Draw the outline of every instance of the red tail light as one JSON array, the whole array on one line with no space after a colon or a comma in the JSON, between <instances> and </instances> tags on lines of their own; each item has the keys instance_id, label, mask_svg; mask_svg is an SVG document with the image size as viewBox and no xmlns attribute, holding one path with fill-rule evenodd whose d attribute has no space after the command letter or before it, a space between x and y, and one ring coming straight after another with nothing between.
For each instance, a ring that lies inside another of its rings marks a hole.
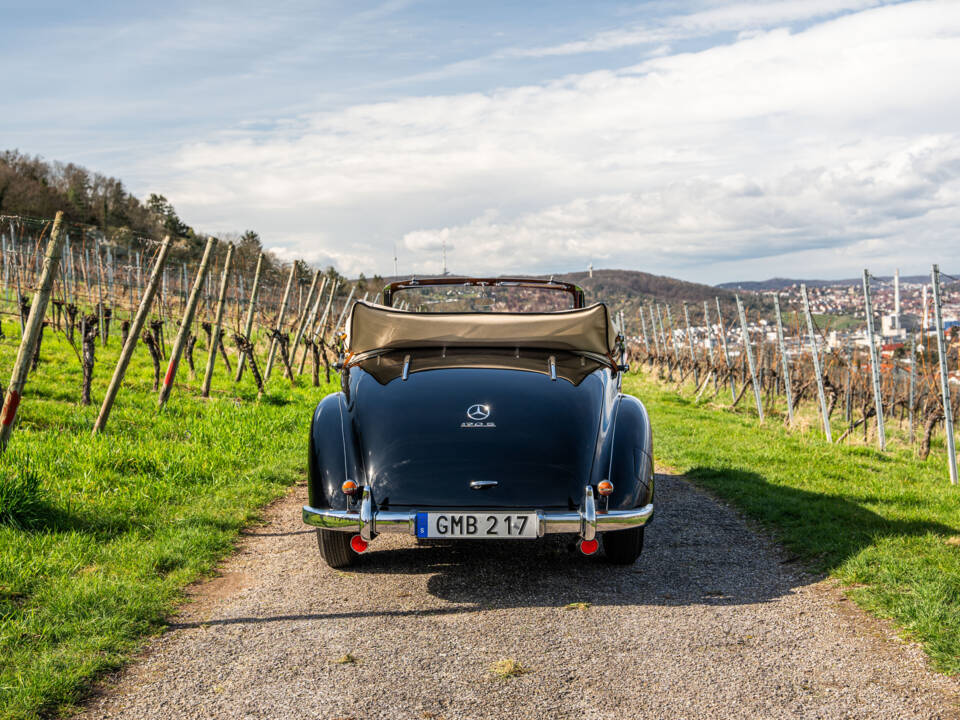
<instances>
[{"instance_id":1,"label":"red tail light","mask_svg":"<svg viewBox=\"0 0 960 720\"><path fill-rule=\"evenodd\" d=\"M344 494L351 495L355 494L358 488L357 483L351 480L347 480L342 484L341 489Z\"/></svg>"},{"instance_id":2,"label":"red tail light","mask_svg":"<svg viewBox=\"0 0 960 720\"><path fill-rule=\"evenodd\" d=\"M368 546L368 542L363 539L359 534L351 536L350 545L352 550L358 554L361 554L367 550Z\"/></svg>"},{"instance_id":3,"label":"red tail light","mask_svg":"<svg viewBox=\"0 0 960 720\"><path fill-rule=\"evenodd\" d=\"M581 540L578 546L580 551L585 555L589 556L595 554L599 547L599 542L596 538L588 541Z\"/></svg>"}]
</instances>

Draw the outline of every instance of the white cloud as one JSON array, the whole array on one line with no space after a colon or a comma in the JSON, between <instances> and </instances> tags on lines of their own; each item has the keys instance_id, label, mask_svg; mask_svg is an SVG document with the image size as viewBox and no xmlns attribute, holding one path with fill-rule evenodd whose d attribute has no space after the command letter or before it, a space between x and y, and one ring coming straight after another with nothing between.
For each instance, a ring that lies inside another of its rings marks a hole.
<instances>
[{"instance_id":1,"label":"white cloud","mask_svg":"<svg viewBox=\"0 0 960 720\"><path fill-rule=\"evenodd\" d=\"M960 112L960 3L915 2L855 12L796 33L785 29L757 32L707 50L654 57L631 67L568 76L546 84L459 95L415 97L286 119L268 131L239 131L181 148L167 172L175 177L170 195L185 217L253 227L300 252L336 259L347 272L392 272L392 245L402 238L401 271L437 271L441 241L446 240L452 268L464 272L552 271L592 261L721 281L735 258L770 258L795 253L816 268L828 263L862 265L865 259L846 257L840 249L856 247L880 259L917 240L945 263L960 257L945 244L956 226L960 141L955 122ZM673 25L703 34L830 14L834 3L780 2L770 5L742 4L676 19ZM319 227L323 233L307 239L303 227Z\"/></svg>"},{"instance_id":2,"label":"white cloud","mask_svg":"<svg viewBox=\"0 0 960 720\"><path fill-rule=\"evenodd\" d=\"M601 32L585 39L552 46L515 50L507 53L530 57L541 57L610 51L638 45L658 44L728 32L743 33L743 37L748 37L759 30L841 15L847 12L862 10L880 5L883 0L782 0L762 1L735 3L684 14L671 15L658 22L640 23L631 27Z\"/></svg>"}]
</instances>

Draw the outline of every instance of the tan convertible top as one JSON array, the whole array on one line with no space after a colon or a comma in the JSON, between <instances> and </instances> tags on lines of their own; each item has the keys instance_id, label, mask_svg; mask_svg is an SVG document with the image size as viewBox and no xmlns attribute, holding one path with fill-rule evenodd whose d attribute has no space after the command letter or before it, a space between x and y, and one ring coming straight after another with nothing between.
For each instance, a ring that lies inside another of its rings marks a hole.
<instances>
[{"instance_id":1,"label":"tan convertible top","mask_svg":"<svg viewBox=\"0 0 960 720\"><path fill-rule=\"evenodd\" d=\"M472 347L518 347L578 351L607 355L614 353L616 333L604 304L596 304L586 308L546 313L418 313L398 310L358 300L353 306L347 326L347 347L351 353L359 354L377 350L449 346Z\"/></svg>"}]
</instances>

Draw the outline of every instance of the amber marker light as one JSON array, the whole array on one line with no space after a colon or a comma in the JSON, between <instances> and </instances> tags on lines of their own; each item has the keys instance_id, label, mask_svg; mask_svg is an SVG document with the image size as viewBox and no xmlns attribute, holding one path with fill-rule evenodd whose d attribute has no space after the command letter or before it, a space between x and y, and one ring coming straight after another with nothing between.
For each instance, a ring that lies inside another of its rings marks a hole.
<instances>
[{"instance_id":1,"label":"amber marker light","mask_svg":"<svg viewBox=\"0 0 960 720\"><path fill-rule=\"evenodd\" d=\"M612 494L614 490L614 484L608 480L604 480L597 484L597 491L599 495L604 496L608 496Z\"/></svg>"},{"instance_id":2,"label":"amber marker light","mask_svg":"<svg viewBox=\"0 0 960 720\"><path fill-rule=\"evenodd\" d=\"M344 494L351 495L355 494L358 488L357 483L351 480L347 480L342 484L341 489Z\"/></svg>"}]
</instances>

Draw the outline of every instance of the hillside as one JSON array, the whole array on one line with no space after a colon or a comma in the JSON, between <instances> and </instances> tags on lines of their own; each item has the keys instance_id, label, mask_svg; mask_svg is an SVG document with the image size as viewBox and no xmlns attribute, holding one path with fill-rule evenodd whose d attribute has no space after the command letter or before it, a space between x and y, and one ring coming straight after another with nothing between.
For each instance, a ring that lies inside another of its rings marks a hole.
<instances>
[{"instance_id":1,"label":"hillside","mask_svg":"<svg viewBox=\"0 0 960 720\"><path fill-rule=\"evenodd\" d=\"M777 277L762 281L748 281L720 283L715 287L734 291L739 290L756 292L782 290L802 283L811 288L818 287L847 286L858 286L863 282L861 277L834 280L781 278ZM901 275L901 283L912 283L921 284L930 282L930 275ZM893 276L871 276L874 280L893 283Z\"/></svg>"},{"instance_id":2,"label":"hillside","mask_svg":"<svg viewBox=\"0 0 960 720\"><path fill-rule=\"evenodd\" d=\"M572 282L584 288L588 303L599 301L606 303L612 310L623 311L627 319L627 328L632 332L638 332L636 320L640 306L653 302L671 305L675 323L682 323L679 306L685 302L689 304L690 321L692 325L701 325L703 321L703 310L704 300L708 303L711 322L716 322L716 298L720 299L725 321L728 325L736 316L735 293L729 290L639 271L603 269L593 271L593 277L587 271L553 275L555 279ZM749 319L760 317L773 318L772 302L758 294L748 292L741 295Z\"/></svg>"}]
</instances>

